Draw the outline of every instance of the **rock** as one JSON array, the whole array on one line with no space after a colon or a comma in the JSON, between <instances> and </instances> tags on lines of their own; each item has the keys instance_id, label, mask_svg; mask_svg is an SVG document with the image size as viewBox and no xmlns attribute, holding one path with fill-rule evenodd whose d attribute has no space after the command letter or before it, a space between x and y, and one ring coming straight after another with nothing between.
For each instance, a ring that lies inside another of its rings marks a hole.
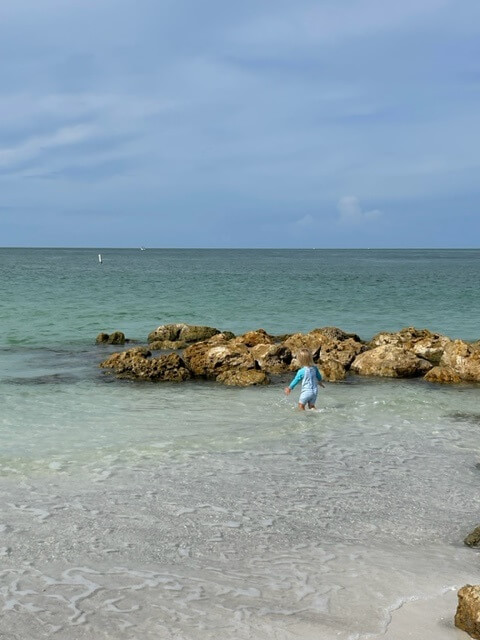
<instances>
[{"instance_id":1,"label":"rock","mask_svg":"<svg viewBox=\"0 0 480 640\"><path fill-rule=\"evenodd\" d=\"M178 349L183 348L190 344L197 342L206 340L219 333L219 330L214 328L205 326L189 325L181 323L163 325L158 327L148 335L148 341L152 348L159 349Z\"/></svg>"},{"instance_id":2,"label":"rock","mask_svg":"<svg viewBox=\"0 0 480 640\"><path fill-rule=\"evenodd\" d=\"M365 351L366 347L365 345L351 338L350 338L337 342L330 342L324 343L321 349L319 357L319 361L322 367L331 360L341 363L345 369L349 369L356 356Z\"/></svg>"},{"instance_id":3,"label":"rock","mask_svg":"<svg viewBox=\"0 0 480 640\"><path fill-rule=\"evenodd\" d=\"M323 366L328 360L334 360L342 363L345 368L348 369L356 356L366 349L366 347L355 334L349 334L335 327L324 327L326 328L315 329L307 334L296 333L290 336L282 343L292 351L294 355L301 349L305 348L312 352L314 362L319 362ZM295 357L291 368L296 368L298 364Z\"/></svg>"},{"instance_id":4,"label":"rock","mask_svg":"<svg viewBox=\"0 0 480 640\"><path fill-rule=\"evenodd\" d=\"M293 357L292 353L289 348L281 344L258 344L251 348L251 353L261 370L274 374L288 373Z\"/></svg>"},{"instance_id":5,"label":"rock","mask_svg":"<svg viewBox=\"0 0 480 640\"><path fill-rule=\"evenodd\" d=\"M416 356L414 353L402 347L386 344L360 354L356 357L351 366L352 370L361 375L400 378L414 377L423 375L432 368L432 364L425 360Z\"/></svg>"},{"instance_id":6,"label":"rock","mask_svg":"<svg viewBox=\"0 0 480 640\"><path fill-rule=\"evenodd\" d=\"M440 363L441 366L450 367L464 381L480 381L480 348L472 344L459 340L454 340L446 344Z\"/></svg>"},{"instance_id":7,"label":"rock","mask_svg":"<svg viewBox=\"0 0 480 640\"><path fill-rule=\"evenodd\" d=\"M445 384L450 383L458 383L462 382L461 377L450 367L434 366L431 370L427 372L424 378L426 381L434 383L441 383Z\"/></svg>"},{"instance_id":8,"label":"rock","mask_svg":"<svg viewBox=\"0 0 480 640\"><path fill-rule=\"evenodd\" d=\"M325 380L329 382L334 382L344 380L346 377L346 370L342 363L338 361L333 359L329 359L321 364L320 368L322 377Z\"/></svg>"},{"instance_id":9,"label":"rock","mask_svg":"<svg viewBox=\"0 0 480 640\"><path fill-rule=\"evenodd\" d=\"M188 347L184 352L184 358L186 365L196 377L204 377L210 379L216 379L219 374L231 369L241 369L245 370L254 369L258 369L255 360L249 349L243 344L233 344L234 341L224 341L219 344L212 338L212 342L208 341L196 343Z\"/></svg>"},{"instance_id":10,"label":"rock","mask_svg":"<svg viewBox=\"0 0 480 640\"><path fill-rule=\"evenodd\" d=\"M312 333L320 333L326 338L339 342L351 339L357 342L361 342L360 337L356 334L352 333L348 333L336 327L325 327L321 328L313 329Z\"/></svg>"},{"instance_id":11,"label":"rock","mask_svg":"<svg viewBox=\"0 0 480 640\"><path fill-rule=\"evenodd\" d=\"M455 617L455 626L466 632L473 638L480 640L480 585L466 585L458 591L458 605Z\"/></svg>"},{"instance_id":12,"label":"rock","mask_svg":"<svg viewBox=\"0 0 480 640\"><path fill-rule=\"evenodd\" d=\"M274 338L268 334L262 329L257 330L248 332L242 335L235 338L235 343L239 344L243 344L248 347L253 347L260 344L274 344Z\"/></svg>"},{"instance_id":13,"label":"rock","mask_svg":"<svg viewBox=\"0 0 480 640\"><path fill-rule=\"evenodd\" d=\"M414 327L408 327L396 332L382 332L373 337L368 346L369 350L377 347L386 345L399 346L412 351L418 356L430 361L435 364L438 364L442 356L445 346L450 340L448 337L433 333L426 329L417 329Z\"/></svg>"},{"instance_id":14,"label":"rock","mask_svg":"<svg viewBox=\"0 0 480 640\"><path fill-rule=\"evenodd\" d=\"M104 344L121 345L125 344L126 340L124 333L119 331L116 331L111 334L103 333L98 334L96 341L97 344Z\"/></svg>"},{"instance_id":15,"label":"rock","mask_svg":"<svg viewBox=\"0 0 480 640\"><path fill-rule=\"evenodd\" d=\"M226 385L233 386L239 386L243 387L257 385L264 385L269 384L270 381L267 374L263 371L255 370L240 370L228 370L221 373L217 376L216 380Z\"/></svg>"},{"instance_id":16,"label":"rock","mask_svg":"<svg viewBox=\"0 0 480 640\"><path fill-rule=\"evenodd\" d=\"M467 536L464 540L464 544L470 547L479 547L480 545L480 525L479 525L469 534Z\"/></svg>"},{"instance_id":17,"label":"rock","mask_svg":"<svg viewBox=\"0 0 480 640\"><path fill-rule=\"evenodd\" d=\"M100 364L100 367L113 369L118 377L138 380L161 381L170 381L177 382L184 381L192 377L191 372L186 368L183 360L176 354L163 355L155 358L151 358L151 352L147 349L139 347L125 351L125 352L112 354L109 358Z\"/></svg>"},{"instance_id":18,"label":"rock","mask_svg":"<svg viewBox=\"0 0 480 640\"><path fill-rule=\"evenodd\" d=\"M283 343L284 346L288 348L292 352L294 359L291 364L291 369L299 368L296 359L296 354L302 349L308 349L312 354L314 361L317 362L319 357L321 348L324 340L323 340L321 335L296 333L288 337Z\"/></svg>"}]
</instances>

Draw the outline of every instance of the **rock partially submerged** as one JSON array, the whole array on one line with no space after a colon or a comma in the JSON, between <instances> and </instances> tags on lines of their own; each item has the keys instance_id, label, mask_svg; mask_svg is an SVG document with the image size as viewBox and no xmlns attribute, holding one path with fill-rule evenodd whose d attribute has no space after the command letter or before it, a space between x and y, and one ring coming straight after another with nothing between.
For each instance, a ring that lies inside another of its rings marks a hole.
<instances>
[{"instance_id":1,"label":"rock partially submerged","mask_svg":"<svg viewBox=\"0 0 480 640\"><path fill-rule=\"evenodd\" d=\"M480 585L466 585L458 591L458 605L455 617L455 625L459 628L466 632L473 638L480 640Z\"/></svg>"},{"instance_id":2,"label":"rock partially submerged","mask_svg":"<svg viewBox=\"0 0 480 640\"><path fill-rule=\"evenodd\" d=\"M417 356L412 352L401 346L397 346L390 344L384 344L384 345L376 347L357 356L353 362L351 367L354 372L366 376L376 376L398 378L405 378L422 376L432 368L432 364L426 360Z\"/></svg>"},{"instance_id":3,"label":"rock partially submerged","mask_svg":"<svg viewBox=\"0 0 480 640\"><path fill-rule=\"evenodd\" d=\"M148 340L150 348L155 350L170 349L180 349L184 348L190 344L208 339L215 335L221 333L218 329L206 326L189 325L182 323L162 325L158 327L148 335ZM233 333L230 337L234 337Z\"/></svg>"},{"instance_id":4,"label":"rock partially submerged","mask_svg":"<svg viewBox=\"0 0 480 640\"><path fill-rule=\"evenodd\" d=\"M96 343L100 344L122 345L129 341L125 337L124 333L120 331L116 331L110 334L102 333L98 334L96 338Z\"/></svg>"},{"instance_id":5,"label":"rock partially submerged","mask_svg":"<svg viewBox=\"0 0 480 640\"><path fill-rule=\"evenodd\" d=\"M468 534L464 540L464 544L470 547L480 547L480 525L479 525L469 534Z\"/></svg>"},{"instance_id":6,"label":"rock partially submerged","mask_svg":"<svg viewBox=\"0 0 480 640\"><path fill-rule=\"evenodd\" d=\"M108 368L113 370L119 378L138 380L182 382L191 378L192 374L185 366L184 361L178 355L173 353L152 358L151 353L147 348L138 347L119 353L112 354L109 358L99 365L103 368Z\"/></svg>"},{"instance_id":7,"label":"rock partially submerged","mask_svg":"<svg viewBox=\"0 0 480 640\"><path fill-rule=\"evenodd\" d=\"M271 375L284 375L299 368L296 356L300 349L308 348L326 381L343 381L350 371L359 375L397 378L424 377L426 381L438 383L480 382L480 343L469 343L412 327L405 328L398 332L381 332L368 343L364 342L355 334L345 332L335 327L318 328L306 333L297 333L274 337L261 328L236 336L230 332L222 332L212 327L178 323L159 326L150 333L148 355L140 349L131 349L121 354L114 354L100 365L112 369L120 377L154 380L186 380L192 378L201 378L233 385L268 384ZM124 334L117 332L111 335L101 334L96 338L99 343L122 344L111 340L125 340ZM162 355L152 357L151 350L179 351L178 360Z\"/></svg>"}]
</instances>

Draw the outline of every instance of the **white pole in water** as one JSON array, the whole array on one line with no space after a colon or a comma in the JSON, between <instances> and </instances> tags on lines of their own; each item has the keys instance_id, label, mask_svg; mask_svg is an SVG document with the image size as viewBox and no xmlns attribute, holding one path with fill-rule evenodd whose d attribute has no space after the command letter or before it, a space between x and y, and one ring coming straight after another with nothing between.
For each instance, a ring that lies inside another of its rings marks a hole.
<instances>
[{"instance_id":1,"label":"white pole in water","mask_svg":"<svg viewBox=\"0 0 480 640\"><path fill-rule=\"evenodd\" d=\"M98 259L99 263L102 263L102 255L100 254L98 254Z\"/></svg>"}]
</instances>

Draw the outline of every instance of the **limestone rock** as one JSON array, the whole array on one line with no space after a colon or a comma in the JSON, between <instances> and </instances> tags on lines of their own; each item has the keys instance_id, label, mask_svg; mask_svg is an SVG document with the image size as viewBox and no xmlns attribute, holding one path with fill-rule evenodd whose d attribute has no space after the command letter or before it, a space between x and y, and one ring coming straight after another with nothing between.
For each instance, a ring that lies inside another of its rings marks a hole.
<instances>
[{"instance_id":1,"label":"limestone rock","mask_svg":"<svg viewBox=\"0 0 480 640\"><path fill-rule=\"evenodd\" d=\"M466 585L458 591L458 605L455 617L455 625L459 628L466 632L473 638L480 640L480 585Z\"/></svg>"},{"instance_id":2,"label":"limestone rock","mask_svg":"<svg viewBox=\"0 0 480 640\"><path fill-rule=\"evenodd\" d=\"M251 353L261 370L274 374L288 373L293 357L292 353L289 348L281 344L258 344L251 348Z\"/></svg>"},{"instance_id":3,"label":"limestone rock","mask_svg":"<svg viewBox=\"0 0 480 640\"><path fill-rule=\"evenodd\" d=\"M212 327L192 325L188 325L183 323L162 325L158 327L148 335L148 343L154 345L155 349L176 349L183 348L190 344L201 341L206 340L219 333L219 330Z\"/></svg>"},{"instance_id":4,"label":"limestone rock","mask_svg":"<svg viewBox=\"0 0 480 640\"><path fill-rule=\"evenodd\" d=\"M417 329L414 327L408 327L396 332L382 332L374 336L368 346L370 350L380 346L389 345L402 347L435 364L438 364L442 356L445 346L450 340L448 337L434 333L426 329Z\"/></svg>"},{"instance_id":5,"label":"limestone rock","mask_svg":"<svg viewBox=\"0 0 480 640\"><path fill-rule=\"evenodd\" d=\"M434 366L431 370L427 372L424 378L428 382L445 384L458 383L462 382L461 378L455 371L452 367Z\"/></svg>"},{"instance_id":6,"label":"limestone rock","mask_svg":"<svg viewBox=\"0 0 480 640\"><path fill-rule=\"evenodd\" d=\"M235 338L235 343L239 344L243 344L248 347L253 347L260 344L273 344L274 340L273 337L266 333L266 331L262 329L257 330L248 332L242 335Z\"/></svg>"},{"instance_id":7,"label":"limestone rock","mask_svg":"<svg viewBox=\"0 0 480 640\"><path fill-rule=\"evenodd\" d=\"M113 354L106 360L100 364L100 367L112 369L119 378L125 378L137 380L162 381L170 381L177 382L184 381L191 378L191 372L186 368L183 360L176 354L163 355L156 358L151 358L151 352L147 349L140 347Z\"/></svg>"},{"instance_id":8,"label":"limestone rock","mask_svg":"<svg viewBox=\"0 0 480 640\"><path fill-rule=\"evenodd\" d=\"M124 333L119 331L116 331L110 334L104 333L97 334L96 343L99 344L104 344L121 345L125 344L126 340Z\"/></svg>"},{"instance_id":9,"label":"limestone rock","mask_svg":"<svg viewBox=\"0 0 480 640\"><path fill-rule=\"evenodd\" d=\"M352 333L348 333L336 327L324 327L315 329L310 333L320 333L326 338L339 342L351 339L357 342L361 342L360 337L356 334Z\"/></svg>"},{"instance_id":10,"label":"limestone rock","mask_svg":"<svg viewBox=\"0 0 480 640\"><path fill-rule=\"evenodd\" d=\"M356 357L351 366L352 370L361 375L400 378L414 377L423 375L432 368L432 364L421 358L419 358L412 352L402 347L386 344L360 354Z\"/></svg>"},{"instance_id":11,"label":"limestone rock","mask_svg":"<svg viewBox=\"0 0 480 640\"><path fill-rule=\"evenodd\" d=\"M329 359L320 365L321 374L323 379L329 382L334 382L344 380L346 377L346 369L340 361L332 359Z\"/></svg>"},{"instance_id":12,"label":"limestone rock","mask_svg":"<svg viewBox=\"0 0 480 640\"><path fill-rule=\"evenodd\" d=\"M468 343L461 340L454 340L445 345L445 349L440 362L441 366L451 367L460 377L464 381L480 381L480 348L473 344Z\"/></svg>"},{"instance_id":13,"label":"limestone rock","mask_svg":"<svg viewBox=\"0 0 480 640\"><path fill-rule=\"evenodd\" d=\"M469 534L467 536L464 540L464 544L470 547L480 547L480 525L479 525Z\"/></svg>"},{"instance_id":14,"label":"limestone rock","mask_svg":"<svg viewBox=\"0 0 480 640\"><path fill-rule=\"evenodd\" d=\"M283 344L289 348L295 356L299 350L305 348L311 351L314 361L323 364L330 360L335 360L341 363L347 370L356 356L366 349L366 347L355 334L349 334L335 327L323 327L325 328L314 329L310 333L304 334L299 333L293 334L286 339ZM295 357L290 368L295 369L298 365Z\"/></svg>"},{"instance_id":15,"label":"limestone rock","mask_svg":"<svg viewBox=\"0 0 480 640\"><path fill-rule=\"evenodd\" d=\"M243 387L257 385L264 385L269 384L270 381L267 374L263 371L251 369L252 370L245 370L240 369L236 370L230 370L224 371L217 376L216 380L226 385L233 386L239 386Z\"/></svg>"},{"instance_id":16,"label":"limestone rock","mask_svg":"<svg viewBox=\"0 0 480 640\"><path fill-rule=\"evenodd\" d=\"M184 352L184 359L187 367L192 371L195 376L216 379L219 374L231 369L241 369L248 370L257 368L254 358L249 349L243 344L233 344L234 341L224 341L219 344L212 340L212 342L208 341L196 343L188 347Z\"/></svg>"}]
</instances>

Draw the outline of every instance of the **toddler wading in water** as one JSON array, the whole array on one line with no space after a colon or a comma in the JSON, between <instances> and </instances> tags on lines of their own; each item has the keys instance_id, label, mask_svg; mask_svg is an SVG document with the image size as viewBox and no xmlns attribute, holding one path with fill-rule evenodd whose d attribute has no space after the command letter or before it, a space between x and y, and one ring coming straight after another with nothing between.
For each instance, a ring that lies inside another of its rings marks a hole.
<instances>
[{"instance_id":1,"label":"toddler wading in water","mask_svg":"<svg viewBox=\"0 0 480 640\"><path fill-rule=\"evenodd\" d=\"M315 409L315 404L317 397L318 385L324 387L322 381L322 377L318 369L314 364L312 354L307 349L303 349L298 352L297 358L298 362L301 367L296 374L289 386L285 388L285 394L289 395L292 389L302 380L300 399L299 397L299 409L304 410L306 405L311 409Z\"/></svg>"}]
</instances>

